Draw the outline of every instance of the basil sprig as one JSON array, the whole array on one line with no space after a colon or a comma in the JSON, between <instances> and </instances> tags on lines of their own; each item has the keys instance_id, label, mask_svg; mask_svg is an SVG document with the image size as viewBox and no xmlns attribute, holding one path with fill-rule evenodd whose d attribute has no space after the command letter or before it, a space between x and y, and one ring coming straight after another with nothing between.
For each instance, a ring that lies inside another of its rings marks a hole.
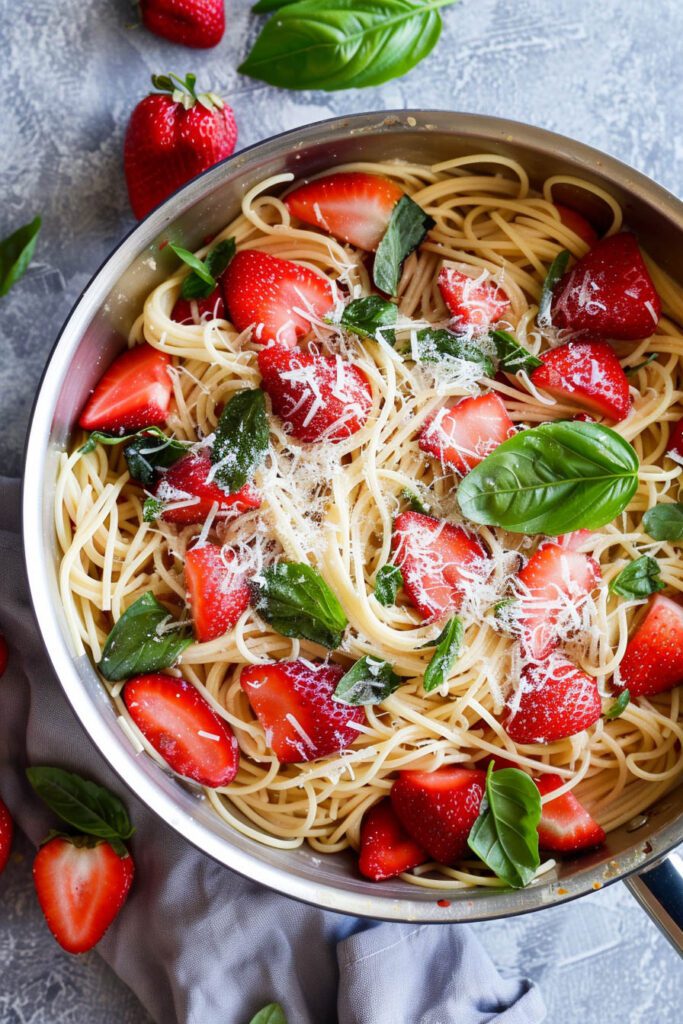
<instances>
[{"instance_id":1,"label":"basil sprig","mask_svg":"<svg viewBox=\"0 0 683 1024\"><path fill-rule=\"evenodd\" d=\"M562 250L551 263L544 281L538 307L537 322L540 326L546 328L552 326L551 309L554 289L566 271L570 253L566 250Z\"/></svg>"},{"instance_id":2,"label":"basil sprig","mask_svg":"<svg viewBox=\"0 0 683 1024\"><path fill-rule=\"evenodd\" d=\"M375 581L375 589L374 593L379 604L385 607L391 607L396 603L396 599L398 592L403 585L403 577L400 567L389 564L385 564L378 570Z\"/></svg>"},{"instance_id":3,"label":"basil sprig","mask_svg":"<svg viewBox=\"0 0 683 1024\"><path fill-rule=\"evenodd\" d=\"M58 817L71 826L88 835L108 840L120 856L125 856L127 852L124 844L135 832L125 807L117 797L105 788L76 774L56 767L34 766L26 770L28 780L36 793Z\"/></svg>"},{"instance_id":4,"label":"basil sprig","mask_svg":"<svg viewBox=\"0 0 683 1024\"><path fill-rule=\"evenodd\" d=\"M434 226L434 220L428 215L409 196L404 195L395 205L386 231L376 251L373 269L373 279L376 286L382 291L392 296L396 296L403 263L407 257L423 240L429 229Z\"/></svg>"},{"instance_id":5,"label":"basil sprig","mask_svg":"<svg viewBox=\"0 0 683 1024\"><path fill-rule=\"evenodd\" d=\"M136 675L156 672L175 664L182 653L192 642L192 636L188 634L188 627L178 623L176 627L162 631L161 627L166 625L171 616L169 612L151 592L147 592L135 601L123 614L113 627L106 641L98 668L103 676L110 681L119 681Z\"/></svg>"},{"instance_id":6,"label":"basil sprig","mask_svg":"<svg viewBox=\"0 0 683 1024\"><path fill-rule=\"evenodd\" d=\"M95 450L98 444L111 446L128 443L124 453L131 478L146 486L153 484L156 469L168 468L185 454L190 446L190 442L184 442L169 437L158 426L151 426L135 433L122 436L115 436L99 431L93 431L79 450L79 454L86 454Z\"/></svg>"},{"instance_id":7,"label":"basil sprig","mask_svg":"<svg viewBox=\"0 0 683 1024\"><path fill-rule=\"evenodd\" d=\"M435 642L436 648L424 674L423 685L425 692L431 692L441 686L446 680L451 670L462 650L464 635L463 624L457 616L450 619Z\"/></svg>"},{"instance_id":8,"label":"basil sprig","mask_svg":"<svg viewBox=\"0 0 683 1024\"><path fill-rule=\"evenodd\" d=\"M514 337L504 330L493 330L491 335L496 347L496 352L500 369L513 374L522 369L529 372L543 364L541 359L531 353L516 341Z\"/></svg>"},{"instance_id":9,"label":"basil sprig","mask_svg":"<svg viewBox=\"0 0 683 1024\"><path fill-rule=\"evenodd\" d=\"M604 714L604 719L613 720L621 716L630 702L630 690L627 688L622 691L614 702Z\"/></svg>"},{"instance_id":10,"label":"basil sprig","mask_svg":"<svg viewBox=\"0 0 683 1024\"><path fill-rule=\"evenodd\" d=\"M676 541L683 539L683 503L676 502L657 505L645 513L642 519L642 525L645 532L655 540Z\"/></svg>"},{"instance_id":11,"label":"basil sprig","mask_svg":"<svg viewBox=\"0 0 683 1024\"><path fill-rule=\"evenodd\" d=\"M197 256L177 244L171 243L170 247L177 256L190 267L192 272L184 278L181 288L181 297L187 300L209 297L215 290L218 284L218 278L228 266L235 254L236 248L235 239L231 237L220 242L206 254L204 261L200 260Z\"/></svg>"},{"instance_id":12,"label":"basil sprig","mask_svg":"<svg viewBox=\"0 0 683 1024\"><path fill-rule=\"evenodd\" d=\"M481 376L492 377L495 372L494 364L489 356L484 353L479 345L471 340L445 329L424 328L416 332L416 346L418 359L422 362L438 362L448 358L454 358L480 365Z\"/></svg>"},{"instance_id":13,"label":"basil sprig","mask_svg":"<svg viewBox=\"0 0 683 1024\"><path fill-rule=\"evenodd\" d=\"M334 699L353 706L379 704L392 694L401 685L402 679L393 670L392 666L384 660L364 656L356 662L340 680L334 692Z\"/></svg>"},{"instance_id":14,"label":"basil sprig","mask_svg":"<svg viewBox=\"0 0 683 1024\"><path fill-rule=\"evenodd\" d=\"M280 1003L271 1003L261 1008L248 1024L287 1024L286 1015Z\"/></svg>"},{"instance_id":15,"label":"basil sprig","mask_svg":"<svg viewBox=\"0 0 683 1024\"><path fill-rule=\"evenodd\" d=\"M275 630L285 636L304 638L332 650L339 646L348 621L341 604L319 572L305 563L296 563L281 561L263 571L260 580L251 584L253 607Z\"/></svg>"},{"instance_id":16,"label":"basil sprig","mask_svg":"<svg viewBox=\"0 0 683 1024\"><path fill-rule=\"evenodd\" d=\"M476 523L498 526L515 533L557 535L584 528L594 530L608 523L626 507L637 488L639 460L632 446L613 430L598 423L557 421L522 431L501 444L464 478L458 489L457 496L463 515Z\"/></svg>"},{"instance_id":17,"label":"basil sprig","mask_svg":"<svg viewBox=\"0 0 683 1024\"><path fill-rule=\"evenodd\" d=\"M0 296L6 295L13 286L17 283L27 270L33 257L39 232L41 227L41 219L38 215L33 221L19 228L6 238L0 241Z\"/></svg>"},{"instance_id":18,"label":"basil sprig","mask_svg":"<svg viewBox=\"0 0 683 1024\"><path fill-rule=\"evenodd\" d=\"M259 389L246 389L236 393L225 406L218 423L211 451L211 459L216 466L214 480L229 493L235 493L248 481L265 458L269 441L269 428L264 393Z\"/></svg>"},{"instance_id":19,"label":"basil sprig","mask_svg":"<svg viewBox=\"0 0 683 1024\"><path fill-rule=\"evenodd\" d=\"M542 814L540 794L532 779L519 769L509 768L493 771L493 762L490 762L486 779L486 793L477 819L468 837L468 846L495 874L513 888L522 888L531 880L540 864L539 843L537 828Z\"/></svg>"},{"instance_id":20,"label":"basil sprig","mask_svg":"<svg viewBox=\"0 0 683 1024\"><path fill-rule=\"evenodd\" d=\"M396 324L398 316L398 308L394 303L375 295L371 295L351 301L345 308L341 317L340 324L348 330L362 337L367 337L384 341L391 345L395 345L395 333L392 328Z\"/></svg>"},{"instance_id":21,"label":"basil sprig","mask_svg":"<svg viewBox=\"0 0 683 1024\"><path fill-rule=\"evenodd\" d=\"M650 556L641 556L630 563L613 579L609 586L609 590L613 593L628 598L643 598L662 590L666 587L660 576L660 567L656 559Z\"/></svg>"},{"instance_id":22,"label":"basil sprig","mask_svg":"<svg viewBox=\"0 0 683 1024\"><path fill-rule=\"evenodd\" d=\"M456 0L356 0L303 0L293 3L279 3L275 0L259 0L258 11L278 10L278 14L266 23L247 58L238 68L239 72L281 88L334 90L374 86L404 74L430 53L438 40L442 26L439 8L453 4Z\"/></svg>"}]
</instances>

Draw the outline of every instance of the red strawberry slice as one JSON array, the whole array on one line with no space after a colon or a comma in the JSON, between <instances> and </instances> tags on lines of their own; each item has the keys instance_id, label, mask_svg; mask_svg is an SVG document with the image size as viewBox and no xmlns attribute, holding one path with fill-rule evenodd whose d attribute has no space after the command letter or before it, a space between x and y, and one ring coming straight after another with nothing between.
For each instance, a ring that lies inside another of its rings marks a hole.
<instances>
[{"instance_id":1,"label":"red strawberry slice","mask_svg":"<svg viewBox=\"0 0 683 1024\"><path fill-rule=\"evenodd\" d=\"M134 876L134 864L130 855L121 858L108 842L82 836L69 838L55 837L43 845L36 856L33 867L33 877L39 902L50 930L59 944L70 953L84 953L98 943L119 912L125 901Z\"/></svg>"},{"instance_id":2,"label":"red strawberry slice","mask_svg":"<svg viewBox=\"0 0 683 1024\"><path fill-rule=\"evenodd\" d=\"M485 789L485 775L483 771L446 766L432 772L412 771L401 772L391 791L391 802L399 820L408 833L435 861L447 865L452 864L466 855L468 835L478 816Z\"/></svg>"},{"instance_id":3,"label":"red strawberry slice","mask_svg":"<svg viewBox=\"0 0 683 1024\"><path fill-rule=\"evenodd\" d=\"M256 250L241 250L232 260L224 274L224 294L231 321L240 333L253 326L253 340L261 344L273 342L290 347L311 331L311 320L320 320L331 310L334 303L334 292L330 282L322 275L305 266Z\"/></svg>"},{"instance_id":4,"label":"red strawberry slice","mask_svg":"<svg viewBox=\"0 0 683 1024\"><path fill-rule=\"evenodd\" d=\"M405 590L413 604L427 621L432 621L459 609L468 586L490 574L490 566L484 549L475 537L462 527L412 511L405 511L395 518L392 542L395 564L401 569Z\"/></svg>"},{"instance_id":5,"label":"red strawberry slice","mask_svg":"<svg viewBox=\"0 0 683 1024\"><path fill-rule=\"evenodd\" d=\"M559 214L562 224L572 231L592 248L596 245L599 240L599 236L588 220L582 215L576 211L566 206L559 204L554 205Z\"/></svg>"},{"instance_id":6,"label":"red strawberry slice","mask_svg":"<svg viewBox=\"0 0 683 1024\"><path fill-rule=\"evenodd\" d=\"M572 402L609 419L620 421L629 415L631 408L628 379L613 349L604 341L582 340L566 343L540 355L543 365L535 368L531 374L532 383L559 400Z\"/></svg>"},{"instance_id":7,"label":"red strawberry slice","mask_svg":"<svg viewBox=\"0 0 683 1024\"><path fill-rule=\"evenodd\" d=\"M536 661L545 658L558 643L558 634L571 629L582 604L602 578L599 564L589 555L573 550L572 546L555 543L543 543L517 575L516 588L519 601L517 617L523 651Z\"/></svg>"},{"instance_id":8,"label":"red strawberry slice","mask_svg":"<svg viewBox=\"0 0 683 1024\"><path fill-rule=\"evenodd\" d=\"M457 325L461 327L472 327L486 328L500 319L510 307L509 299L504 291L488 278L485 270L473 276L460 271L453 267L444 266L439 273L437 283L444 302Z\"/></svg>"},{"instance_id":9,"label":"red strawberry slice","mask_svg":"<svg viewBox=\"0 0 683 1024\"><path fill-rule=\"evenodd\" d=\"M79 425L86 430L99 430L117 433L139 430L146 426L162 425L166 422L172 393L172 382L168 371L171 364L170 356L154 348L146 342L126 351L115 359L99 381L80 416Z\"/></svg>"},{"instance_id":10,"label":"red strawberry slice","mask_svg":"<svg viewBox=\"0 0 683 1024\"><path fill-rule=\"evenodd\" d=\"M674 456L683 461L683 417L672 426L670 433L667 449L667 454Z\"/></svg>"},{"instance_id":11,"label":"red strawberry slice","mask_svg":"<svg viewBox=\"0 0 683 1024\"><path fill-rule=\"evenodd\" d=\"M239 571L234 552L229 548L207 543L187 551L185 562L185 579L187 590L187 602L191 609L196 637L199 642L208 642L221 636L235 624L249 605L250 593L244 574Z\"/></svg>"},{"instance_id":12,"label":"red strawberry slice","mask_svg":"<svg viewBox=\"0 0 683 1024\"><path fill-rule=\"evenodd\" d=\"M623 232L600 240L559 282L554 293L551 313L553 325L558 328L587 333L599 338L610 338L632 340L648 337L654 332L661 314L661 302L647 270L634 236L629 233Z\"/></svg>"},{"instance_id":13,"label":"red strawberry slice","mask_svg":"<svg viewBox=\"0 0 683 1024\"><path fill-rule=\"evenodd\" d=\"M180 324L197 324L207 320L218 319L225 319L225 306L221 283L219 279L219 287L212 292L210 296L190 301L181 297L176 301L171 314L171 319Z\"/></svg>"},{"instance_id":14,"label":"red strawberry slice","mask_svg":"<svg viewBox=\"0 0 683 1024\"><path fill-rule=\"evenodd\" d=\"M203 523L216 504L218 517L234 516L259 507L261 503L259 495L249 483L233 494L228 494L216 483L208 478L213 466L207 449L201 449L197 452L185 455L161 476L154 488L154 497L165 504L161 517L164 521L179 524L194 524Z\"/></svg>"},{"instance_id":15,"label":"red strawberry slice","mask_svg":"<svg viewBox=\"0 0 683 1024\"><path fill-rule=\"evenodd\" d=\"M265 732L267 744L282 764L312 761L347 749L359 736L352 724L365 722L364 707L354 707L332 699L334 691L345 670L337 663L317 664L299 660L249 666L241 673L241 685Z\"/></svg>"},{"instance_id":16,"label":"red strawberry slice","mask_svg":"<svg viewBox=\"0 0 683 1024\"><path fill-rule=\"evenodd\" d=\"M367 251L374 251L385 233L394 207L404 193L397 184L381 176L360 172L342 172L314 180L295 189L284 200L291 214L303 222L320 228L335 237Z\"/></svg>"},{"instance_id":17,"label":"red strawberry slice","mask_svg":"<svg viewBox=\"0 0 683 1024\"><path fill-rule=\"evenodd\" d=\"M366 877L376 882L394 877L423 863L429 859L425 851L405 832L398 819L389 799L383 799L364 814L361 826L360 841L359 870Z\"/></svg>"},{"instance_id":18,"label":"red strawberry slice","mask_svg":"<svg viewBox=\"0 0 683 1024\"><path fill-rule=\"evenodd\" d=\"M582 546L592 535L593 531L582 528L569 533L561 535L556 538L556 543L560 546L572 551L579 550Z\"/></svg>"},{"instance_id":19,"label":"red strawberry slice","mask_svg":"<svg viewBox=\"0 0 683 1024\"><path fill-rule=\"evenodd\" d=\"M10 854L13 836L13 822L7 807L1 799L0 802L0 874L4 870L7 864Z\"/></svg>"},{"instance_id":20,"label":"red strawberry slice","mask_svg":"<svg viewBox=\"0 0 683 1024\"><path fill-rule=\"evenodd\" d=\"M570 662L559 658L552 658L539 665L527 665L522 673L521 696L516 712L509 711L503 721L503 726L513 742L521 744L545 743L565 738L586 729L600 718L602 708L596 680Z\"/></svg>"},{"instance_id":21,"label":"red strawberry slice","mask_svg":"<svg viewBox=\"0 0 683 1024\"><path fill-rule=\"evenodd\" d=\"M284 422L293 436L302 441L313 442L324 440L338 442L352 435L362 428L367 421L372 404L372 391L366 375L356 366L344 360L339 356L325 357L277 345L271 345L261 351L258 357L259 368L263 378L262 387L270 397L273 410Z\"/></svg>"},{"instance_id":22,"label":"red strawberry slice","mask_svg":"<svg viewBox=\"0 0 683 1024\"><path fill-rule=\"evenodd\" d=\"M590 815L577 798L570 792L544 803L542 807L542 816L538 826L539 844L542 849L561 852L570 852L587 849L601 845L605 840L606 836L604 831ZM541 796L545 796L561 787L565 780L554 774L548 774L535 781Z\"/></svg>"},{"instance_id":23,"label":"red strawberry slice","mask_svg":"<svg viewBox=\"0 0 683 1024\"><path fill-rule=\"evenodd\" d=\"M683 605L661 594L657 594L649 600L645 613L629 641L618 669L620 688L628 688L632 697L657 694L683 683Z\"/></svg>"},{"instance_id":24,"label":"red strawberry slice","mask_svg":"<svg viewBox=\"0 0 683 1024\"><path fill-rule=\"evenodd\" d=\"M500 397L493 393L474 397L464 398L452 407L445 407L423 427L419 439L420 449L437 458L444 464L464 475L477 465L500 444L514 433L514 426Z\"/></svg>"},{"instance_id":25,"label":"red strawberry slice","mask_svg":"<svg viewBox=\"0 0 683 1024\"><path fill-rule=\"evenodd\" d=\"M194 686L182 679L162 674L149 674L132 678L124 686L122 696L130 716L150 744L176 773L211 788L227 786L235 779L239 765L239 747L230 727L211 707Z\"/></svg>"}]
</instances>

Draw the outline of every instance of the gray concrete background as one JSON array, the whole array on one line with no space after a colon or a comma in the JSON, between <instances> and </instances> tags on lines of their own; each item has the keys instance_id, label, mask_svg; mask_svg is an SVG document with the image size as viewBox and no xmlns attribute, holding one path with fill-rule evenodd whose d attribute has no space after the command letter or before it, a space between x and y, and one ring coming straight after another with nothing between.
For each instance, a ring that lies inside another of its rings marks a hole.
<instances>
[{"instance_id":1,"label":"gray concrete background","mask_svg":"<svg viewBox=\"0 0 683 1024\"><path fill-rule=\"evenodd\" d=\"M22 284L0 303L0 469L5 474L20 473L22 443L36 383L58 329L88 277L132 224L121 166L122 139L129 111L147 90L151 72L195 70L201 84L222 94L235 109L242 147L274 133L326 117L356 111L416 106L463 110L507 117L550 128L594 145L640 169L679 195L683 194L683 78L683 5L677 0L570 0L467 0L444 11L444 31L436 52L409 75L380 89L329 94L281 92L240 77L234 70L259 28L245 1L227 0L228 25L223 43L211 52L180 49L130 25L137 18L129 0L0 0L0 238L40 212L45 220L36 259ZM683 986L680 961L620 884L565 907L474 928L503 972L525 972L541 982L552 1024L679 1024ZM0 885L0 1024L143 1024L148 1018L95 952L76 959L62 953L48 935L30 884L30 851L21 841Z\"/></svg>"}]
</instances>

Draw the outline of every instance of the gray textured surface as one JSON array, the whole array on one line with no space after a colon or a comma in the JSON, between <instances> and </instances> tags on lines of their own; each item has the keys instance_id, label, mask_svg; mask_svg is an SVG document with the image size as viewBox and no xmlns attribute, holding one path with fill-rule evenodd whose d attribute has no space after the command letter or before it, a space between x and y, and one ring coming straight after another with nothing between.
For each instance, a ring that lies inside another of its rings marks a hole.
<instances>
[{"instance_id":1,"label":"gray textured surface","mask_svg":"<svg viewBox=\"0 0 683 1024\"><path fill-rule=\"evenodd\" d=\"M281 93L239 77L234 70L258 28L245 2L228 2L228 28L222 45L208 53L192 53L127 25L134 20L130 0L0 0L0 43L3 102L0 110L1 236L41 211L45 221L36 260L21 286L0 303L2 428L0 464L4 473L19 473L21 447L35 386L56 331L93 270L132 224L121 168L121 144L128 112L146 90L151 71L196 70L201 82L223 94L235 108L242 146L284 129L346 112L412 106L458 109L504 116L541 125L593 144L639 168L678 194L683 193L681 53L683 7L678 0L576 0L566 4L543 0L468 0L444 13L445 29L436 53L408 76L376 90L336 93ZM502 971L524 971L540 981L548 1004L550 1024L673 1024L681 1019L683 983L680 961L620 884L569 906L511 921L475 926ZM63 955L49 937L32 894L26 846L22 845L0 884L0 1024L74 1024L82 1021L142 1024L146 1015L94 953L78 959Z\"/></svg>"}]
</instances>

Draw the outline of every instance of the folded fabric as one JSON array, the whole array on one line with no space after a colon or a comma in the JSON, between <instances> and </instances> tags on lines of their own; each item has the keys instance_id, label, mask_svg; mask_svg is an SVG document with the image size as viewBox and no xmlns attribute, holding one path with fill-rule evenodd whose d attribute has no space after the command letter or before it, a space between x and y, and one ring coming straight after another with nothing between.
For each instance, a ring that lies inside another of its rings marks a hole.
<instances>
[{"instance_id":1,"label":"folded fabric","mask_svg":"<svg viewBox=\"0 0 683 1024\"><path fill-rule=\"evenodd\" d=\"M131 844L137 873L128 903L98 946L98 951L131 988L158 1024L246 1024L262 1005L278 1000L285 1007L289 1024L483 1024L536 1024L546 1017L539 991L527 980L503 980L470 929L463 925L404 925L370 922L325 912L274 893L227 870L190 846L134 797L113 774L77 722L44 653L29 603L19 533L19 482L0 478L0 628L9 642L10 662L0 685L0 792L18 825L37 844L55 822L27 785L24 770L28 764L59 765L94 779L121 795L138 830Z\"/></svg>"}]
</instances>

